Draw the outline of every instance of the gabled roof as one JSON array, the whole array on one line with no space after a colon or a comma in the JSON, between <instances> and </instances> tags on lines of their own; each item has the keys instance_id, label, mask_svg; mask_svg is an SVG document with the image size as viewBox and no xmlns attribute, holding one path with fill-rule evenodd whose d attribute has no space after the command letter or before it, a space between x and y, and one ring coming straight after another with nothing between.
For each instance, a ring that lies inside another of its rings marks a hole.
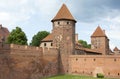
<instances>
[{"instance_id":1,"label":"gabled roof","mask_svg":"<svg viewBox=\"0 0 120 79\"><path fill-rule=\"evenodd\" d=\"M100 26L98 26L94 33L93 33L91 37L106 37L106 35L102 29L101 30Z\"/></svg>"},{"instance_id":2,"label":"gabled roof","mask_svg":"<svg viewBox=\"0 0 120 79\"><path fill-rule=\"evenodd\" d=\"M117 51L118 51L120 50L116 47L112 50Z\"/></svg>"},{"instance_id":3,"label":"gabled roof","mask_svg":"<svg viewBox=\"0 0 120 79\"><path fill-rule=\"evenodd\" d=\"M65 4L62 5L62 6L55 17L52 19L52 22L56 20L64 20L62 19L67 20L72 20L76 22L76 21L69 10Z\"/></svg>"},{"instance_id":4,"label":"gabled roof","mask_svg":"<svg viewBox=\"0 0 120 79\"><path fill-rule=\"evenodd\" d=\"M92 49L81 47L80 47L76 45L75 48L76 50L80 50L91 53L92 54L101 54L99 51Z\"/></svg>"},{"instance_id":5,"label":"gabled roof","mask_svg":"<svg viewBox=\"0 0 120 79\"><path fill-rule=\"evenodd\" d=\"M53 37L52 33L50 34L41 41L43 42L48 42L53 41Z\"/></svg>"}]
</instances>

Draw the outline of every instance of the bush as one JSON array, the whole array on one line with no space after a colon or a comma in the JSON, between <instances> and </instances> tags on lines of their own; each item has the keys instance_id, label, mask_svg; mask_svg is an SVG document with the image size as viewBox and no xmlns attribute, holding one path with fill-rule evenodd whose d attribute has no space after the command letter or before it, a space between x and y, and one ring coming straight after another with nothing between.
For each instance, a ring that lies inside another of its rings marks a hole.
<instances>
[{"instance_id":1,"label":"bush","mask_svg":"<svg viewBox=\"0 0 120 79\"><path fill-rule=\"evenodd\" d=\"M97 73L97 78L104 78L104 75L101 73Z\"/></svg>"}]
</instances>

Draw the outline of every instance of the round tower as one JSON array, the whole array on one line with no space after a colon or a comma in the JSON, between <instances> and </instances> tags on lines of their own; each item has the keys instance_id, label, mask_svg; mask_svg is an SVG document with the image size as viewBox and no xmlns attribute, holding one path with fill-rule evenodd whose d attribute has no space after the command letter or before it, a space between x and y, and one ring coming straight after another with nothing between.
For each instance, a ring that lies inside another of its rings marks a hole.
<instances>
[{"instance_id":1,"label":"round tower","mask_svg":"<svg viewBox=\"0 0 120 79\"><path fill-rule=\"evenodd\" d=\"M74 54L75 46L75 25L76 21L73 17L69 10L68 9L64 3L61 8L58 12L56 16L52 19L53 26L53 30L52 31L54 40L53 41L53 46L58 48L62 48L61 53L62 54Z\"/></svg>"},{"instance_id":2,"label":"round tower","mask_svg":"<svg viewBox=\"0 0 120 79\"><path fill-rule=\"evenodd\" d=\"M57 48L59 52L60 57L59 59L60 64L61 62L60 66L60 69L61 73L68 73L69 71L68 57L70 54L74 54L75 50L75 25L76 21L73 17L72 15L64 3L61 8L58 12L56 16L52 19L53 27L52 33L53 35L53 46Z\"/></svg>"}]
</instances>

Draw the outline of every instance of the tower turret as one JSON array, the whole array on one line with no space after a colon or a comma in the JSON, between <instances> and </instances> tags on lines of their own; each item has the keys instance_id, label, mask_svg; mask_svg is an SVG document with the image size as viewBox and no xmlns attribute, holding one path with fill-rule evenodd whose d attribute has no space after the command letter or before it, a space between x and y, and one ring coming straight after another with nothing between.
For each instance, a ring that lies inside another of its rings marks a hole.
<instances>
[{"instance_id":1,"label":"tower turret","mask_svg":"<svg viewBox=\"0 0 120 79\"><path fill-rule=\"evenodd\" d=\"M95 49L96 50L104 55L109 54L109 40L105 33L105 30L102 30L99 25L93 34L92 33L91 40L91 49Z\"/></svg>"},{"instance_id":2,"label":"tower turret","mask_svg":"<svg viewBox=\"0 0 120 79\"><path fill-rule=\"evenodd\" d=\"M61 69L62 67L61 71L62 70L61 72L63 73L67 73L68 71L69 66L68 61L68 57L70 54L74 54L75 50L75 25L76 21L68 9L64 3L62 6L55 17L52 19L53 27L52 33L53 35L53 46L59 49L61 57Z\"/></svg>"}]
</instances>

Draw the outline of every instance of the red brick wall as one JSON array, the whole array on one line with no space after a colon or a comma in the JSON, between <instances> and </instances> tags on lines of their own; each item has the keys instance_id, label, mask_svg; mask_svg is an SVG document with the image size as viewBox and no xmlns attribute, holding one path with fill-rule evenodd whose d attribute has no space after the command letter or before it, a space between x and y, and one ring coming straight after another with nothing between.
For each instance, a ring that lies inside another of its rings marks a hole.
<instances>
[{"instance_id":1,"label":"red brick wall","mask_svg":"<svg viewBox=\"0 0 120 79\"><path fill-rule=\"evenodd\" d=\"M70 66L69 70L70 68L69 73L72 74L80 74L96 76L97 73L102 73L107 77L120 77L120 56L110 56L94 55L78 55L80 56L76 55L70 55L69 60L69 66Z\"/></svg>"},{"instance_id":2,"label":"red brick wall","mask_svg":"<svg viewBox=\"0 0 120 79\"><path fill-rule=\"evenodd\" d=\"M44 55L43 53L43 49L39 47L26 46L22 45L14 45L16 44L6 45L6 44L2 46L0 44L0 54L1 52L0 57L0 79L40 79L42 77L55 75L59 72L56 70L58 70L57 51L54 49L44 49Z\"/></svg>"}]
</instances>

